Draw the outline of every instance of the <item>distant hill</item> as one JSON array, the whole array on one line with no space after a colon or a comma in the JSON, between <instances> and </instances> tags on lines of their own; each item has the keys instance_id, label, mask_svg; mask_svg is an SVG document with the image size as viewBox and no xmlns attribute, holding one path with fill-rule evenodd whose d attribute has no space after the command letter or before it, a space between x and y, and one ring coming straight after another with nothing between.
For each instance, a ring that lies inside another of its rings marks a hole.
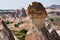
<instances>
[{"instance_id":1,"label":"distant hill","mask_svg":"<svg viewBox=\"0 0 60 40\"><path fill-rule=\"evenodd\" d=\"M60 5L52 5L48 7L45 8L47 9L50 8L48 9L53 8L59 8L60 10Z\"/></svg>"}]
</instances>

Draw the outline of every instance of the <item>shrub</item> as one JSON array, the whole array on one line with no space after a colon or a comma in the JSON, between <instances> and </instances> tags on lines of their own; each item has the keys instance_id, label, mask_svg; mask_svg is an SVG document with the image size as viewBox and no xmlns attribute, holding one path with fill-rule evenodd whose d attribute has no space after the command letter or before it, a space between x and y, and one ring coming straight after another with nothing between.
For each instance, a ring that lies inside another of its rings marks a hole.
<instances>
[{"instance_id":1,"label":"shrub","mask_svg":"<svg viewBox=\"0 0 60 40\"><path fill-rule=\"evenodd\" d=\"M10 24L14 22L9 22L8 20L4 22L7 24Z\"/></svg>"},{"instance_id":2,"label":"shrub","mask_svg":"<svg viewBox=\"0 0 60 40\"><path fill-rule=\"evenodd\" d=\"M23 23L23 22L19 22L18 25L24 24Z\"/></svg>"},{"instance_id":3,"label":"shrub","mask_svg":"<svg viewBox=\"0 0 60 40\"><path fill-rule=\"evenodd\" d=\"M18 24L14 24L15 28L16 27L20 26Z\"/></svg>"},{"instance_id":4,"label":"shrub","mask_svg":"<svg viewBox=\"0 0 60 40\"><path fill-rule=\"evenodd\" d=\"M22 32L20 33L22 33L26 34L28 31L24 29L20 31Z\"/></svg>"},{"instance_id":5,"label":"shrub","mask_svg":"<svg viewBox=\"0 0 60 40\"><path fill-rule=\"evenodd\" d=\"M4 23L9 24L10 22L8 20Z\"/></svg>"},{"instance_id":6,"label":"shrub","mask_svg":"<svg viewBox=\"0 0 60 40\"><path fill-rule=\"evenodd\" d=\"M23 24L23 22L19 22L22 24Z\"/></svg>"},{"instance_id":7,"label":"shrub","mask_svg":"<svg viewBox=\"0 0 60 40\"><path fill-rule=\"evenodd\" d=\"M52 18L48 19L51 21L54 21L54 19Z\"/></svg>"},{"instance_id":8,"label":"shrub","mask_svg":"<svg viewBox=\"0 0 60 40\"><path fill-rule=\"evenodd\" d=\"M13 30L15 31L13 31L15 35L16 35L19 40L25 40L26 35L28 31L24 29L20 31Z\"/></svg>"}]
</instances>

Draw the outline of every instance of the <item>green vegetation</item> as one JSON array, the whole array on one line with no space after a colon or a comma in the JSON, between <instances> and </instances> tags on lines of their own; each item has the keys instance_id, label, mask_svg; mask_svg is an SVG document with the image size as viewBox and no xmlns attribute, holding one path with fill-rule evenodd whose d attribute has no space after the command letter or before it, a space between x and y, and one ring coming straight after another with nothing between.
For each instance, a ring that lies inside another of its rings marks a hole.
<instances>
[{"instance_id":1,"label":"green vegetation","mask_svg":"<svg viewBox=\"0 0 60 40\"><path fill-rule=\"evenodd\" d=\"M24 24L23 23L23 22L19 22L18 25Z\"/></svg>"},{"instance_id":2,"label":"green vegetation","mask_svg":"<svg viewBox=\"0 0 60 40\"><path fill-rule=\"evenodd\" d=\"M20 23L14 24L15 27L20 27L18 26L24 23L22 22L18 22Z\"/></svg>"},{"instance_id":3,"label":"green vegetation","mask_svg":"<svg viewBox=\"0 0 60 40\"><path fill-rule=\"evenodd\" d=\"M12 24L14 22L9 22L8 20L4 22L7 24Z\"/></svg>"},{"instance_id":4,"label":"green vegetation","mask_svg":"<svg viewBox=\"0 0 60 40\"><path fill-rule=\"evenodd\" d=\"M24 29L20 31L22 32L20 33L22 33L26 34L27 32L28 31Z\"/></svg>"},{"instance_id":5,"label":"green vegetation","mask_svg":"<svg viewBox=\"0 0 60 40\"><path fill-rule=\"evenodd\" d=\"M15 28L16 27L20 26L18 24L14 24Z\"/></svg>"},{"instance_id":6,"label":"green vegetation","mask_svg":"<svg viewBox=\"0 0 60 40\"><path fill-rule=\"evenodd\" d=\"M24 29L20 31L14 30L11 31L16 35L16 37L20 40L25 40L26 35L28 31Z\"/></svg>"},{"instance_id":7,"label":"green vegetation","mask_svg":"<svg viewBox=\"0 0 60 40\"><path fill-rule=\"evenodd\" d=\"M16 24L13 25L16 27L20 27L18 26L24 23L22 21ZM12 24L14 22L11 22L7 20L6 22L5 20L5 24Z\"/></svg>"},{"instance_id":8,"label":"green vegetation","mask_svg":"<svg viewBox=\"0 0 60 40\"><path fill-rule=\"evenodd\" d=\"M51 21L54 21L54 19L52 18L48 19Z\"/></svg>"},{"instance_id":9,"label":"green vegetation","mask_svg":"<svg viewBox=\"0 0 60 40\"><path fill-rule=\"evenodd\" d=\"M60 20L60 18L49 18L50 21L56 21Z\"/></svg>"},{"instance_id":10,"label":"green vegetation","mask_svg":"<svg viewBox=\"0 0 60 40\"><path fill-rule=\"evenodd\" d=\"M4 22L7 24L11 23L7 20L7 21Z\"/></svg>"},{"instance_id":11,"label":"green vegetation","mask_svg":"<svg viewBox=\"0 0 60 40\"><path fill-rule=\"evenodd\" d=\"M60 20L60 18L55 18L55 20Z\"/></svg>"}]
</instances>

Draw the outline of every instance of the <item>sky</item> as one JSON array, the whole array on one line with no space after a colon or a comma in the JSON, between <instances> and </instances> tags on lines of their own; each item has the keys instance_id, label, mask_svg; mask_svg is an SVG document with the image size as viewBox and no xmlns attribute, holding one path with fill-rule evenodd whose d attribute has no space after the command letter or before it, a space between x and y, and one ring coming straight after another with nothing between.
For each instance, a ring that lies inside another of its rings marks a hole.
<instances>
[{"instance_id":1,"label":"sky","mask_svg":"<svg viewBox=\"0 0 60 40\"><path fill-rule=\"evenodd\" d=\"M26 10L29 5L30 4L35 1L40 2L42 3L44 7L47 7L53 5L60 5L60 0L0 0L0 9L20 9L24 7Z\"/></svg>"}]
</instances>

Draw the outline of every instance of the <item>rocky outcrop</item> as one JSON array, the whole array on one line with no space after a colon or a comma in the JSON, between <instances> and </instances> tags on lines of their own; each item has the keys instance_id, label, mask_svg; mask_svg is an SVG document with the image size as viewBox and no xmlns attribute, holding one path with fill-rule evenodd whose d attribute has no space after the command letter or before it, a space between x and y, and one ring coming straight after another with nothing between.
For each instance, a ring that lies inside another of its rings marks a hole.
<instances>
[{"instance_id":1,"label":"rocky outcrop","mask_svg":"<svg viewBox=\"0 0 60 40\"><path fill-rule=\"evenodd\" d=\"M47 14L43 5L39 2L32 2L32 5L29 5L28 9L28 13L30 17L31 16L32 21L35 26L39 29L44 26L45 26L45 19L47 15Z\"/></svg>"},{"instance_id":2,"label":"rocky outcrop","mask_svg":"<svg viewBox=\"0 0 60 40\"><path fill-rule=\"evenodd\" d=\"M43 5L39 2L32 2L32 5L29 5L28 10L28 14L32 16L33 17L35 17L38 18L36 17L40 18L44 18L48 15L47 14Z\"/></svg>"},{"instance_id":3,"label":"rocky outcrop","mask_svg":"<svg viewBox=\"0 0 60 40\"><path fill-rule=\"evenodd\" d=\"M3 29L5 37L6 38L9 40L15 40L15 39L9 28L7 26L4 21L2 21L3 27Z\"/></svg>"}]
</instances>

